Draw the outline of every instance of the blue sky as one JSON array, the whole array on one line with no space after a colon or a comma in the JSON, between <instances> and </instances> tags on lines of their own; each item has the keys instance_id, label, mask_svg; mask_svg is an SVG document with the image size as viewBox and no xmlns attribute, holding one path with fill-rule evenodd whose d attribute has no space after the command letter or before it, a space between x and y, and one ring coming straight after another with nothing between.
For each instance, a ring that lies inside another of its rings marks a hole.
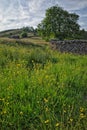
<instances>
[{"instance_id":1,"label":"blue sky","mask_svg":"<svg viewBox=\"0 0 87 130\"><path fill-rule=\"evenodd\" d=\"M49 7L53 6L53 5L57 4L64 9L68 11L73 13L77 13L80 17L78 23L80 24L81 28L85 28L83 29L87 30L87 0L0 0L0 31L9 29L18 28L25 26L32 26L36 27L41 21L44 18L45 14L45 10Z\"/></svg>"}]
</instances>

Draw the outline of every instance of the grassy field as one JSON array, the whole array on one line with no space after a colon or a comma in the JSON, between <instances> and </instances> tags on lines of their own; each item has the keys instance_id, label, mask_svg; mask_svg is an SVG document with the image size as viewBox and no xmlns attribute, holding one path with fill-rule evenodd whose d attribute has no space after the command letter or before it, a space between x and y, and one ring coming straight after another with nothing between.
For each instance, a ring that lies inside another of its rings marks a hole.
<instances>
[{"instance_id":1,"label":"grassy field","mask_svg":"<svg viewBox=\"0 0 87 130\"><path fill-rule=\"evenodd\" d=\"M0 123L0 130L86 130L87 128L87 56L76 55L70 54L62 54L58 52L51 50L47 43L38 38L31 38L28 42L28 39L22 40L21 41L6 39L1 38L0 43L0 100L0 116L1 114ZM25 42L26 43L31 43L31 44L24 46ZM22 42L23 44L18 44Z\"/></svg>"}]
</instances>

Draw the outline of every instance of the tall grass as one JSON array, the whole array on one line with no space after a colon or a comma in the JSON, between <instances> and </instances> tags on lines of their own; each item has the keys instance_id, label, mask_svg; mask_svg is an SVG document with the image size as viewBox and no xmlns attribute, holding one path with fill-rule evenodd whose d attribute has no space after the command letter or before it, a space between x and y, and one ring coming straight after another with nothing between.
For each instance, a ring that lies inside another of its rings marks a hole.
<instances>
[{"instance_id":1,"label":"tall grass","mask_svg":"<svg viewBox=\"0 0 87 130\"><path fill-rule=\"evenodd\" d=\"M83 56L68 54L62 54L55 51L56 52L54 52L47 47L43 49L38 47L34 48L24 47L16 45L14 46L4 45L0 44L0 106L0 113L1 117L0 122L0 129L3 130L86 130L87 126L87 56Z\"/></svg>"}]
</instances>

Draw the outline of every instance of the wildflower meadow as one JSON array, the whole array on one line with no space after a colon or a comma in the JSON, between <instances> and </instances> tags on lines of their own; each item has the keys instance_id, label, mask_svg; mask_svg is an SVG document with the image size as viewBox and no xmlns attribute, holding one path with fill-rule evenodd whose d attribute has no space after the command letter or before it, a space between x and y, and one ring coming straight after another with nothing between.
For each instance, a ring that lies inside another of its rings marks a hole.
<instances>
[{"instance_id":1,"label":"wildflower meadow","mask_svg":"<svg viewBox=\"0 0 87 130\"><path fill-rule=\"evenodd\" d=\"M87 128L87 55L81 55L60 53L56 51L50 49L49 45L39 46L23 46L15 43L13 44L0 44L0 130L86 130Z\"/></svg>"}]
</instances>

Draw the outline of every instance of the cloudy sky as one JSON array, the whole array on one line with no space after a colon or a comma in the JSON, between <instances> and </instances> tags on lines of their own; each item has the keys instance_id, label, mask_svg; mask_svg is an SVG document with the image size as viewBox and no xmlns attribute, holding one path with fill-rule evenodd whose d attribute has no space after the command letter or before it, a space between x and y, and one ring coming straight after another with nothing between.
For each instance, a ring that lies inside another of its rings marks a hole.
<instances>
[{"instance_id":1,"label":"cloudy sky","mask_svg":"<svg viewBox=\"0 0 87 130\"><path fill-rule=\"evenodd\" d=\"M81 28L85 28L83 29L87 30L87 0L0 0L0 31L14 28L19 28L25 26L32 26L36 27L44 17L45 15L45 11L47 8L57 4L64 9L70 12L77 13L80 17L78 23L80 24Z\"/></svg>"}]
</instances>

